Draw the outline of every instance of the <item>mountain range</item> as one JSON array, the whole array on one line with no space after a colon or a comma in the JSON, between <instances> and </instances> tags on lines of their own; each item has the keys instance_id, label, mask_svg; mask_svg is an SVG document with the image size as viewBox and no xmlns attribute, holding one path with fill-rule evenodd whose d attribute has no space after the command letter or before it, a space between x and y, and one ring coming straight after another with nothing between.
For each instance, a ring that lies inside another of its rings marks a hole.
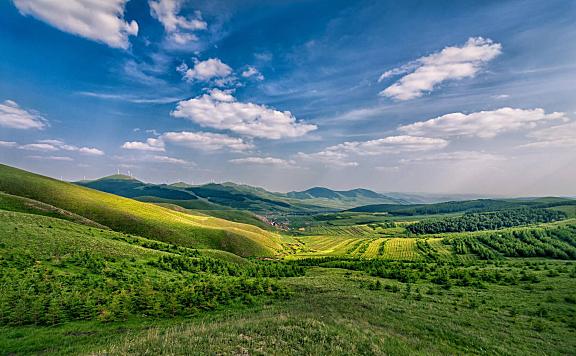
<instances>
[{"instance_id":1,"label":"mountain range","mask_svg":"<svg viewBox=\"0 0 576 356\"><path fill-rule=\"evenodd\" d=\"M409 204L410 200L389 196L365 189L356 189L344 191L338 191L320 187L316 187L301 191L296 191L285 193L270 192L262 188L228 182L219 184L215 183L200 185L192 185L182 182L170 184L156 184L146 183L125 175L113 175L94 180L75 182L79 185L106 192L147 202L174 204L187 209L212 210L239 209L262 215L281 212L288 213L297 213L342 210L372 204Z\"/></svg>"}]
</instances>

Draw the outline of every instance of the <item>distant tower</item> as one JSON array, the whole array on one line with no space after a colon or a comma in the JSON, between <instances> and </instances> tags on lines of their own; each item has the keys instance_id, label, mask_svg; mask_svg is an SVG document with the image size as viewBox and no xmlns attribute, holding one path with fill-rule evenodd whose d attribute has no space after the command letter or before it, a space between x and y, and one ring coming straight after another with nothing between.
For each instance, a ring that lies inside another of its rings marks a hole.
<instances>
[{"instance_id":1,"label":"distant tower","mask_svg":"<svg viewBox=\"0 0 576 356\"><path fill-rule=\"evenodd\" d=\"M117 169L117 174L120 175L120 169Z\"/></svg>"}]
</instances>

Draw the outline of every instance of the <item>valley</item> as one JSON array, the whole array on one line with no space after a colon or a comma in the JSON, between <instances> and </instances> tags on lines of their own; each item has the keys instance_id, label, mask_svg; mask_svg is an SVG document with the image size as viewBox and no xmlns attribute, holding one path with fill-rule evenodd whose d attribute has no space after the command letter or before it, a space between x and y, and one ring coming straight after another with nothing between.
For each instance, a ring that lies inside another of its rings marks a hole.
<instances>
[{"instance_id":1,"label":"valley","mask_svg":"<svg viewBox=\"0 0 576 356\"><path fill-rule=\"evenodd\" d=\"M454 201L428 204L390 203L362 206L347 200L345 209L312 204L302 195L274 199L257 188L227 191L226 205L213 203L223 188L202 191L204 196L190 199L180 182L177 189L146 186L125 177L104 178L95 188L59 181L7 166L0 166L0 350L7 354L57 353L92 354L280 353L309 352L315 353L440 354L452 353L531 354L545 347L550 353L569 354L576 349L573 333L576 327L576 200L567 198L497 199ZM258 218L263 211L238 209L231 202L254 202L261 198L276 202L279 211L267 211L287 219L283 226L274 226ZM127 183L150 195L135 194ZM197 209L188 203L202 200ZM515 342L501 343L502 337ZM341 192L331 198L341 200Z\"/></svg>"}]
</instances>

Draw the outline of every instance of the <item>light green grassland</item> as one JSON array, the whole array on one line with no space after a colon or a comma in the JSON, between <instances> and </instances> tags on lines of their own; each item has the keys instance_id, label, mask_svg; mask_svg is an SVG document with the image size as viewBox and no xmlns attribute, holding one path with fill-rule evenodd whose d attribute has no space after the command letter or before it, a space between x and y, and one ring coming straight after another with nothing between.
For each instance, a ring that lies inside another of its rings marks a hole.
<instances>
[{"instance_id":1,"label":"light green grassland","mask_svg":"<svg viewBox=\"0 0 576 356\"><path fill-rule=\"evenodd\" d=\"M175 211L152 204L145 203L89 189L30 173L0 164L0 191L24 197L48 204L116 230L189 247L219 249L229 251L241 256L273 255L278 251L282 250L281 237L274 233L251 225L236 223L217 218L200 215L193 215Z\"/></svg>"}]
</instances>

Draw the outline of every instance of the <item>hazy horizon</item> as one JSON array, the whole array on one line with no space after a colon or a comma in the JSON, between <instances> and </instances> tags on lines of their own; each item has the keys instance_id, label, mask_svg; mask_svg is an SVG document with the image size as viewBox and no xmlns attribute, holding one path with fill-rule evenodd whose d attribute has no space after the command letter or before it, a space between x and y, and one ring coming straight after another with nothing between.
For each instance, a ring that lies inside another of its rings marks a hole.
<instances>
[{"instance_id":1,"label":"hazy horizon","mask_svg":"<svg viewBox=\"0 0 576 356\"><path fill-rule=\"evenodd\" d=\"M259 2L207 1L183 2L113 0L114 7L90 4L78 9L70 2L43 2L17 0L0 3L0 163L69 181L100 178L121 171L146 182L203 184L212 181L246 184L277 192L298 191L317 186L338 190L361 188L384 192L520 197L535 196L576 196L576 63L576 3L572 1L472 1L448 2L292 1L263 5Z\"/></svg>"}]
</instances>

